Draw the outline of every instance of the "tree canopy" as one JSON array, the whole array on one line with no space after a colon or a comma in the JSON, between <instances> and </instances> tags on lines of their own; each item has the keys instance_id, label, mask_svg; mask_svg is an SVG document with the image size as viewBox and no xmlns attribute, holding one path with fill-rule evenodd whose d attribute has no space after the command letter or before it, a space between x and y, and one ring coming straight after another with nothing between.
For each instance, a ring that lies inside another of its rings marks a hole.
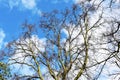
<instances>
[{"instance_id":1,"label":"tree canopy","mask_svg":"<svg viewBox=\"0 0 120 80\"><path fill-rule=\"evenodd\" d=\"M24 74L14 73L18 76L17 77L13 79L18 80L38 80L36 79L45 80L95 80L102 79L105 77L104 76L111 79L118 79L120 72L120 49L120 21L119 19L120 13L117 14L116 11L119 7L119 2L112 0L80 0L79 3L73 5L73 6L62 11L55 10L49 13L43 13L38 24L37 25L33 24L30 24L26 22L23 25L23 32L19 38L7 44L7 51L10 55L9 56L9 63L7 63L11 66L18 66L18 65L23 69L27 67L31 70L32 74ZM43 31L44 38L40 38L39 35L42 35L38 32ZM4 67L3 69L7 67L4 65ZM2 64L1 62L0 65Z\"/></svg>"}]
</instances>

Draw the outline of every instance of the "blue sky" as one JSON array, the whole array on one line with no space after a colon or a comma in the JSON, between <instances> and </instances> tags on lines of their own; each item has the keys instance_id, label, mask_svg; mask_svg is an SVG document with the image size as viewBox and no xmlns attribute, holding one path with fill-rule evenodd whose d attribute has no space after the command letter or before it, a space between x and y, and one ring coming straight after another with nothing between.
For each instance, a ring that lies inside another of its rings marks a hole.
<instances>
[{"instance_id":1,"label":"blue sky","mask_svg":"<svg viewBox=\"0 0 120 80\"><path fill-rule=\"evenodd\" d=\"M0 46L4 44L2 43L8 42L13 39L17 37L18 37L19 33L20 35L21 29L21 24L26 20L28 20L28 22L33 23L37 23L40 18L40 17L42 14L42 12L49 12L55 9L62 10L67 7L71 7L69 6L71 5L76 1L78 0L0 0L0 30L4 35L1 34L0 36L1 42L0 41Z\"/></svg>"}]
</instances>

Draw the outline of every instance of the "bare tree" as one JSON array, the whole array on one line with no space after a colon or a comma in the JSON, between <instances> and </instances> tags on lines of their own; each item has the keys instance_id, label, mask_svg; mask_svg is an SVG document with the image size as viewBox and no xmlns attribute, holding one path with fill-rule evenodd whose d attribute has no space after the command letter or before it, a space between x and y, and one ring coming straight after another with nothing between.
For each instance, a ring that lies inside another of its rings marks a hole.
<instances>
[{"instance_id":1,"label":"bare tree","mask_svg":"<svg viewBox=\"0 0 120 80\"><path fill-rule=\"evenodd\" d=\"M19 39L14 41L7 45L11 51L10 52L12 55L10 59L10 65L15 64L21 64L25 69L24 65L29 66L32 71L33 69L33 75L25 75L18 77L21 78L26 78L29 80L33 79L47 80L47 78L51 80L82 80L80 79L89 80L96 80L102 76L107 74L109 73L106 72L110 70L105 67L107 67L114 61L113 65L114 64L119 67L119 60L120 60L119 55L120 41L119 28L120 24L119 21L110 16L107 16L105 12L110 9L112 10L111 6L115 7L118 5L114 6L113 4L117 1L111 0L89 0L83 1L78 4L73 5L71 9L67 9L61 12L54 10L53 12L49 13L44 13L40 20L39 26L37 28L35 25L26 23L23 25L24 31L22 35ZM37 37L41 34L39 34L39 30L42 30L45 37L42 41ZM46 69L46 73L42 73L42 69L43 65ZM108 4L107 6L104 4ZM117 69L119 72L119 68ZM104 8L108 9L105 11L106 10ZM109 14L108 11L107 14Z\"/></svg>"}]
</instances>

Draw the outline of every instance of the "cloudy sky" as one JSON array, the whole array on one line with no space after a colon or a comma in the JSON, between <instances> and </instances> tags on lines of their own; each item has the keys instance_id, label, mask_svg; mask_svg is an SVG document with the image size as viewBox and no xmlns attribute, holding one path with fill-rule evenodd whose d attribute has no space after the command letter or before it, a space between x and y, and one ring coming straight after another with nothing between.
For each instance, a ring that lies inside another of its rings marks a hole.
<instances>
[{"instance_id":1,"label":"cloudy sky","mask_svg":"<svg viewBox=\"0 0 120 80\"><path fill-rule=\"evenodd\" d=\"M32 23L37 23L39 19L43 12L49 12L55 9L60 9L60 10L65 8L68 7L74 3L78 1L79 0L0 0L0 48L7 42L8 42L13 39L17 37L19 34L21 30L21 24L26 20L27 20Z\"/></svg>"},{"instance_id":2,"label":"cloudy sky","mask_svg":"<svg viewBox=\"0 0 120 80\"><path fill-rule=\"evenodd\" d=\"M20 34L22 30L21 27L22 23L26 20L31 23L38 23L39 20L42 15L43 12L49 12L55 9L62 10L67 7L69 8L72 4L77 2L77 0L0 0L0 49L2 49L5 45L8 42L12 40L17 38ZM29 72L30 74L31 72L29 70L30 69L26 67L23 71L24 71L24 74L28 73L28 70ZM14 65L17 67L15 71L19 71L18 70L20 65ZM45 69L41 70L44 71L44 70Z\"/></svg>"},{"instance_id":3,"label":"cloudy sky","mask_svg":"<svg viewBox=\"0 0 120 80\"><path fill-rule=\"evenodd\" d=\"M0 0L0 49L8 42L13 39L19 36L19 34L21 31L21 27L22 23L26 20L28 20L28 22L33 23L38 23L39 20L42 15L43 12L49 12L55 9L62 10L67 7L69 8L73 3L78 3L80 0ZM117 9L116 11L118 13L119 13ZM105 13L108 15L108 12ZM114 10L113 12L115 12ZM82 1L84 0L81 0Z\"/></svg>"}]
</instances>

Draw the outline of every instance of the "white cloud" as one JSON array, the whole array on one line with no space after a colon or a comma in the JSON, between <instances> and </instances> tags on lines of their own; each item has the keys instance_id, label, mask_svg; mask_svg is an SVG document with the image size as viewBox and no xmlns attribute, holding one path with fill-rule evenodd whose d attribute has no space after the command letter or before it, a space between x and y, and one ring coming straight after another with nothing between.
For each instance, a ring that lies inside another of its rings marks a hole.
<instances>
[{"instance_id":1,"label":"white cloud","mask_svg":"<svg viewBox=\"0 0 120 80\"><path fill-rule=\"evenodd\" d=\"M74 3L78 4L85 1L86 0L73 0Z\"/></svg>"},{"instance_id":2,"label":"white cloud","mask_svg":"<svg viewBox=\"0 0 120 80\"><path fill-rule=\"evenodd\" d=\"M37 0L10 0L6 2L11 10L15 8L16 7L21 11L28 10L32 10L30 11L34 14L38 14L37 15L41 16L42 14L41 10L37 7Z\"/></svg>"},{"instance_id":3,"label":"white cloud","mask_svg":"<svg viewBox=\"0 0 120 80\"><path fill-rule=\"evenodd\" d=\"M4 43L3 39L4 41L5 35L5 34L3 30L1 28L0 31L0 50L3 45Z\"/></svg>"},{"instance_id":4,"label":"white cloud","mask_svg":"<svg viewBox=\"0 0 120 80\"><path fill-rule=\"evenodd\" d=\"M51 3L55 4L63 2L66 3L67 3L71 0L51 0Z\"/></svg>"},{"instance_id":5,"label":"white cloud","mask_svg":"<svg viewBox=\"0 0 120 80\"><path fill-rule=\"evenodd\" d=\"M37 8L32 9L32 13L35 14L40 15L38 16L42 16L42 11L36 7Z\"/></svg>"},{"instance_id":6,"label":"white cloud","mask_svg":"<svg viewBox=\"0 0 120 80\"><path fill-rule=\"evenodd\" d=\"M36 0L9 0L8 3L9 7L12 9L15 7L27 9L34 9L36 6Z\"/></svg>"},{"instance_id":7,"label":"white cloud","mask_svg":"<svg viewBox=\"0 0 120 80\"><path fill-rule=\"evenodd\" d=\"M20 2L20 0L9 0L8 3L8 4L11 10L12 9L14 8L12 7L18 6Z\"/></svg>"},{"instance_id":8,"label":"white cloud","mask_svg":"<svg viewBox=\"0 0 120 80\"><path fill-rule=\"evenodd\" d=\"M28 9L32 9L36 7L36 1L34 0L22 0L22 3L24 7Z\"/></svg>"}]
</instances>

